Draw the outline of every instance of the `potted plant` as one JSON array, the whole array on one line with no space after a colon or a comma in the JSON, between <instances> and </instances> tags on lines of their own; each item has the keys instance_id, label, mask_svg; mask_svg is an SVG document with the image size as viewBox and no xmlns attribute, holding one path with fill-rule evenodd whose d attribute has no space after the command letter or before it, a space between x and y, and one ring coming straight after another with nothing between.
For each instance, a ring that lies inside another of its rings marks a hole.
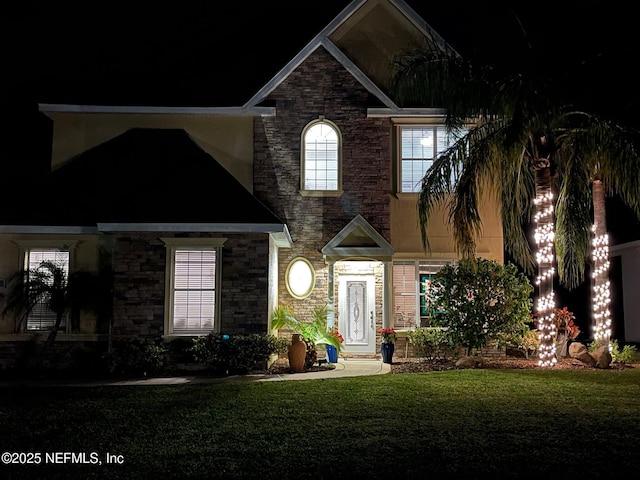
<instances>
[{"instance_id":1,"label":"potted plant","mask_svg":"<svg viewBox=\"0 0 640 480\"><path fill-rule=\"evenodd\" d=\"M338 337L331 335L327 327L327 317L329 310L328 306L325 305L314 308L311 321L299 320L288 306L279 306L273 311L271 321L271 328L278 330L284 328L291 330L294 335L300 335L300 339L306 344L306 352L304 366L306 368L312 367L317 360L316 346L319 344L332 345L339 351L341 346L341 343Z\"/></svg>"},{"instance_id":2,"label":"potted plant","mask_svg":"<svg viewBox=\"0 0 640 480\"><path fill-rule=\"evenodd\" d=\"M337 345L339 346L334 346L334 344L326 344L327 359L329 363L337 363L341 344L344 342L344 337L339 331L335 325L329 329L329 335L337 340Z\"/></svg>"},{"instance_id":3,"label":"potted plant","mask_svg":"<svg viewBox=\"0 0 640 480\"><path fill-rule=\"evenodd\" d=\"M395 331L392 327L387 328L381 328L378 332L381 336L381 351L383 363L391 364L393 355L395 349L395 345L394 343L397 339L397 335Z\"/></svg>"},{"instance_id":4,"label":"potted plant","mask_svg":"<svg viewBox=\"0 0 640 480\"><path fill-rule=\"evenodd\" d=\"M561 358L568 356L568 346L569 342L575 339L579 335L580 331L579 327L574 322L575 317L572 311L568 311L567 307L560 309L556 308L553 310L554 316L553 318L556 329L556 335L555 339L556 345L557 356Z\"/></svg>"}]
</instances>

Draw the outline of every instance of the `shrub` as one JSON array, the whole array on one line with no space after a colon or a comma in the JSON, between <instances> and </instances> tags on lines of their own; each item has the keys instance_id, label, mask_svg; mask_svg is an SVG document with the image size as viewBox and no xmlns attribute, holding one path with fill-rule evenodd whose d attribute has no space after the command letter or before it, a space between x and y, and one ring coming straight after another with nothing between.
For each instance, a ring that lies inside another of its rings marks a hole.
<instances>
[{"instance_id":1,"label":"shrub","mask_svg":"<svg viewBox=\"0 0 640 480\"><path fill-rule=\"evenodd\" d=\"M528 358L536 353L539 346L539 331L526 324L520 329L500 336L498 343L499 348L513 348L523 353L525 358Z\"/></svg>"},{"instance_id":2,"label":"shrub","mask_svg":"<svg viewBox=\"0 0 640 480\"><path fill-rule=\"evenodd\" d=\"M417 356L426 358L432 360L437 358L446 359L447 354L451 351L452 347L447 334L443 329L434 327L419 327L414 330L408 332L408 340L413 346Z\"/></svg>"},{"instance_id":3,"label":"shrub","mask_svg":"<svg viewBox=\"0 0 640 480\"><path fill-rule=\"evenodd\" d=\"M464 347L469 355L473 349L480 349L486 346L490 341L497 340L503 335L507 335L521 330L530 319L532 301L530 297L533 289L528 279L512 264L502 265L494 261L482 259L463 259L458 264L445 266L434 276L429 288L429 309L437 312L432 321L434 326L445 327L451 341L457 346Z\"/></svg>"},{"instance_id":4,"label":"shrub","mask_svg":"<svg viewBox=\"0 0 640 480\"><path fill-rule=\"evenodd\" d=\"M243 373L258 369L265 368L268 359L273 354L285 352L289 341L285 339L279 339L272 335L258 334L234 335L210 334L194 338L191 351L196 362L201 363L220 373L228 373L232 372Z\"/></svg>"},{"instance_id":5,"label":"shrub","mask_svg":"<svg viewBox=\"0 0 640 480\"><path fill-rule=\"evenodd\" d=\"M115 341L107 358L108 369L110 373L120 375L144 375L155 372L161 368L164 364L164 359L165 355L168 351L167 343L161 338L139 338L123 341Z\"/></svg>"},{"instance_id":6,"label":"shrub","mask_svg":"<svg viewBox=\"0 0 640 480\"><path fill-rule=\"evenodd\" d=\"M613 340L611 343L611 349L612 361L622 364L631 363L635 360L636 356L636 347L632 345L625 345L621 350L617 341Z\"/></svg>"}]
</instances>

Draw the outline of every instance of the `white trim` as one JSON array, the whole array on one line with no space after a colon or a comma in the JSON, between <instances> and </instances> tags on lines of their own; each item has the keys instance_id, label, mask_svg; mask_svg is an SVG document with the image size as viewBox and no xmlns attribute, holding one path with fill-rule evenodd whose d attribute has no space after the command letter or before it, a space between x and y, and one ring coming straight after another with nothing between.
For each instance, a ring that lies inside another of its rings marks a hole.
<instances>
[{"instance_id":1,"label":"white trim","mask_svg":"<svg viewBox=\"0 0 640 480\"><path fill-rule=\"evenodd\" d=\"M246 106L240 107L174 107L152 106L116 106L94 105L54 104L43 103L39 105L39 111L45 113L82 113L105 114L133 114L180 115L178 114L191 115L224 116L239 116L260 117L275 116L275 107L269 107Z\"/></svg>"},{"instance_id":2,"label":"white trim","mask_svg":"<svg viewBox=\"0 0 640 480\"><path fill-rule=\"evenodd\" d=\"M177 247L183 249L191 249L198 250L204 247L222 247L228 239L226 238L186 238L164 237L159 238L166 246L173 247Z\"/></svg>"},{"instance_id":3,"label":"white trim","mask_svg":"<svg viewBox=\"0 0 640 480\"><path fill-rule=\"evenodd\" d=\"M311 262L305 257L300 256L292 259L287 266L285 274L285 283L287 290L291 296L297 299L303 299L308 297L312 292L315 287L316 281L316 275L315 270ZM291 277L292 270L297 263L303 264L308 268L308 272L310 277L309 282L302 293L296 293L292 283L295 283Z\"/></svg>"},{"instance_id":4,"label":"white trim","mask_svg":"<svg viewBox=\"0 0 640 480\"><path fill-rule=\"evenodd\" d=\"M163 336L190 336L205 335L212 332L220 332L220 313L222 262L222 249L228 238L159 238L166 245L166 258L164 325ZM208 330L188 331L175 333L173 322L174 282L175 256L176 250L215 250L215 278L214 315L212 329Z\"/></svg>"},{"instance_id":5,"label":"white trim","mask_svg":"<svg viewBox=\"0 0 640 480\"><path fill-rule=\"evenodd\" d=\"M394 109L398 108L373 82L330 41L329 36L370 0L354 0L346 7L289 62L266 84L243 105L248 108L256 106L261 102L276 88L310 55L321 45L337 60L369 91L388 107ZM410 7L402 0L387 0L391 6L395 7L402 14L425 36L430 38L442 48L457 54L457 52Z\"/></svg>"},{"instance_id":6,"label":"white trim","mask_svg":"<svg viewBox=\"0 0 640 480\"><path fill-rule=\"evenodd\" d=\"M459 56L459 53L450 45L430 26L426 22L422 17L418 14L403 0L387 0L397 7L424 35L430 37L440 48L454 53Z\"/></svg>"},{"instance_id":7,"label":"white trim","mask_svg":"<svg viewBox=\"0 0 640 480\"><path fill-rule=\"evenodd\" d=\"M49 226L27 225L0 225L0 233L27 234L37 233L40 234L95 234L99 233L98 228L93 226Z\"/></svg>"},{"instance_id":8,"label":"white trim","mask_svg":"<svg viewBox=\"0 0 640 480\"><path fill-rule=\"evenodd\" d=\"M402 119L427 118L439 118L444 121L446 113L446 109L442 108L410 108L406 109L402 108L386 108L379 107L375 108L367 108L367 118L390 118L395 121L395 120L402 121Z\"/></svg>"},{"instance_id":9,"label":"white trim","mask_svg":"<svg viewBox=\"0 0 640 480\"><path fill-rule=\"evenodd\" d=\"M254 224L240 223L236 224L232 223L98 223L98 230L102 232L128 232L132 231L147 232L215 232L238 233L278 233L286 231L286 225L282 224Z\"/></svg>"},{"instance_id":10,"label":"white trim","mask_svg":"<svg viewBox=\"0 0 640 480\"><path fill-rule=\"evenodd\" d=\"M640 240L635 240L637 241L633 241L616 245L610 246L609 248L610 258L614 254L621 254L626 251L636 250L636 249L640 248Z\"/></svg>"},{"instance_id":11,"label":"white trim","mask_svg":"<svg viewBox=\"0 0 640 480\"><path fill-rule=\"evenodd\" d=\"M61 251L70 251L76 248L77 240L69 241L62 239L11 239L12 243L16 244L21 249L34 249L38 248L43 249L57 249Z\"/></svg>"},{"instance_id":12,"label":"white trim","mask_svg":"<svg viewBox=\"0 0 640 480\"><path fill-rule=\"evenodd\" d=\"M360 83L372 94L375 96L390 109L398 109L397 105L361 70L339 49L331 42L328 39L322 42L322 46Z\"/></svg>"},{"instance_id":13,"label":"white trim","mask_svg":"<svg viewBox=\"0 0 640 480\"><path fill-rule=\"evenodd\" d=\"M321 249L326 261L333 259L336 260L359 257L373 259L379 261L390 261L395 251L394 247L388 242L366 221L362 215L358 214L337 234ZM347 238L349 234L359 228L377 245L375 246L354 246L344 247L340 246L341 242Z\"/></svg>"},{"instance_id":14,"label":"white trim","mask_svg":"<svg viewBox=\"0 0 640 480\"><path fill-rule=\"evenodd\" d=\"M306 124L301 133L300 143L301 147L300 158L300 184L299 186L301 195L316 196L323 196L327 193L331 196L338 196L342 195L342 166L343 162L342 149L342 134L338 126L333 122L327 119L323 116ZM333 189L306 189L307 167L307 136L312 127L320 124L325 124L336 133L336 154L337 158L336 177L337 188Z\"/></svg>"}]
</instances>

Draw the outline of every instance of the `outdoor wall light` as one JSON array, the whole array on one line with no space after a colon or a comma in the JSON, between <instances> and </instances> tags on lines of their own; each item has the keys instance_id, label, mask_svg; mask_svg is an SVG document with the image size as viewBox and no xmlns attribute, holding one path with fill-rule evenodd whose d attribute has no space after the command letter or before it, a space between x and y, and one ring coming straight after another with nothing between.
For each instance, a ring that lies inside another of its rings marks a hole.
<instances>
[{"instance_id":1,"label":"outdoor wall light","mask_svg":"<svg viewBox=\"0 0 640 480\"><path fill-rule=\"evenodd\" d=\"M315 272L311 263L305 258L301 257L297 257L290 262L287 268L285 276L287 289L294 298L301 299L308 297L315 286Z\"/></svg>"}]
</instances>

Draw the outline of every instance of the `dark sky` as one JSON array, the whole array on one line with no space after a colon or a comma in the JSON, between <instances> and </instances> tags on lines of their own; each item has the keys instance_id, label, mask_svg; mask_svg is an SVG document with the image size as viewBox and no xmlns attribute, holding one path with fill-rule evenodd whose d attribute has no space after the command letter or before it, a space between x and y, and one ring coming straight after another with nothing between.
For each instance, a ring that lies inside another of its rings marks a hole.
<instances>
[{"instance_id":1,"label":"dark sky","mask_svg":"<svg viewBox=\"0 0 640 480\"><path fill-rule=\"evenodd\" d=\"M32 100L40 102L200 105L209 106L231 101L241 105L350 2L346 0L331 0L321 3L296 0L260 1L236 0L232 1L124 2L115 0L74 3L44 1L4 3L0 17L0 45L4 76L3 101ZM582 1L491 2L486 1L464 6L443 2L408 0L408 4L462 54L482 52L486 59L518 59L529 44L547 63L549 69L572 68L576 61L585 60L593 64L599 54L608 59L635 57L635 19L624 2ZM619 77L632 62L620 66L612 60L606 60L609 68L616 68L607 79Z\"/></svg>"}]
</instances>

